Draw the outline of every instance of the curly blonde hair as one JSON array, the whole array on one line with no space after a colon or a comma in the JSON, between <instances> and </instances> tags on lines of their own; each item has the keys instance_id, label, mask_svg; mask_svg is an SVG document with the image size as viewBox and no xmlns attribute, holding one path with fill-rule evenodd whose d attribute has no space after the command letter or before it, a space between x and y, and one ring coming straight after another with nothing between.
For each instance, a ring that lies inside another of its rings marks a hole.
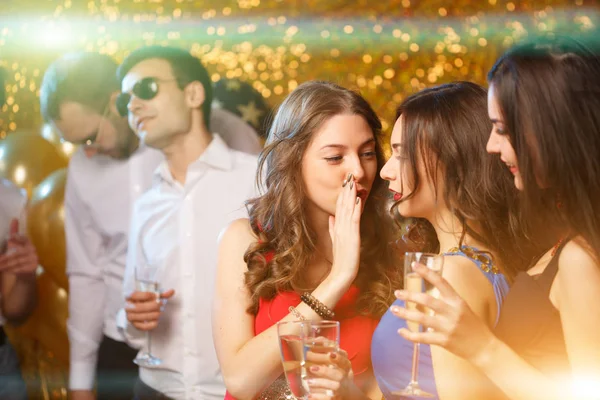
<instances>
[{"instance_id":1,"label":"curly blonde hair","mask_svg":"<svg viewBox=\"0 0 600 400\"><path fill-rule=\"evenodd\" d=\"M378 174L385 161L381 145L381 122L371 107L359 94L329 82L312 81L302 84L288 96L280 106L271 126L266 146L259 159L258 179L264 194L247 202L251 227L259 240L248 247L244 259L248 267L245 277L245 283L251 295L252 304L247 311L255 315L258 311L259 299L273 299L278 292L311 290L306 281L304 274L316 248L316 235L309 225L305 210L306 196L302 173L302 158L314 135L327 120L334 116L344 114L363 116L370 127L376 140L376 155L378 172L361 218L361 258L359 270L355 283L360 290L357 307L357 313L378 317L382 315L393 301L393 290L399 287L399 267L393 247L395 226L387 209L387 186Z\"/></svg>"}]
</instances>

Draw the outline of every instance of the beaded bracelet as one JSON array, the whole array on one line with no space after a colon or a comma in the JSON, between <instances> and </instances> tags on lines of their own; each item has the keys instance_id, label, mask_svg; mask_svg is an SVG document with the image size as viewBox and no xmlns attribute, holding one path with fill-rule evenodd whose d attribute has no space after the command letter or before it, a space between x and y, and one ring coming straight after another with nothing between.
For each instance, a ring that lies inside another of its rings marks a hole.
<instances>
[{"instance_id":1,"label":"beaded bracelet","mask_svg":"<svg viewBox=\"0 0 600 400\"><path fill-rule=\"evenodd\" d=\"M291 306L288 309L290 313L292 313L298 320L305 321L306 319L295 307Z\"/></svg>"},{"instance_id":2,"label":"beaded bracelet","mask_svg":"<svg viewBox=\"0 0 600 400\"><path fill-rule=\"evenodd\" d=\"M325 319L333 319L335 313L308 292L305 292L300 296L302 301L306 304L317 314L321 317Z\"/></svg>"}]
</instances>

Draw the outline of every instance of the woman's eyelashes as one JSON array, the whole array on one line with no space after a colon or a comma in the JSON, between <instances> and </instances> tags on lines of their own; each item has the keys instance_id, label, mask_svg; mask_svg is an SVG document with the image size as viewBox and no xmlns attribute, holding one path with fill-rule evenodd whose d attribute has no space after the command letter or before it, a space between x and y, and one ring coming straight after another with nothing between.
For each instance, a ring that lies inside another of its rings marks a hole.
<instances>
[{"instance_id":1,"label":"woman's eyelashes","mask_svg":"<svg viewBox=\"0 0 600 400\"><path fill-rule=\"evenodd\" d=\"M325 157L324 159L329 163L338 163L342 161L343 157L344 156L334 156L330 157Z\"/></svg>"},{"instance_id":2,"label":"woman's eyelashes","mask_svg":"<svg viewBox=\"0 0 600 400\"><path fill-rule=\"evenodd\" d=\"M504 136L508 134L507 133L503 126L497 125L499 124L493 124L494 128L497 134Z\"/></svg>"},{"instance_id":3,"label":"woman's eyelashes","mask_svg":"<svg viewBox=\"0 0 600 400\"><path fill-rule=\"evenodd\" d=\"M344 155L338 155L334 156L324 157L325 160L329 163L335 164L338 163L342 162ZM371 159L376 157L376 153L374 150L371 150L360 153L360 157L362 158Z\"/></svg>"}]
</instances>

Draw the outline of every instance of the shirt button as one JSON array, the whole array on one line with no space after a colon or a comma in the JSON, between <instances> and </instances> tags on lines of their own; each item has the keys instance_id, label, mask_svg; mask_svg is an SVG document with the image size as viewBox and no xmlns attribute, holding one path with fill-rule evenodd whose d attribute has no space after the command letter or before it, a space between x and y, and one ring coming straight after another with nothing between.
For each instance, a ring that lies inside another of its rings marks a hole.
<instances>
[{"instance_id":1,"label":"shirt button","mask_svg":"<svg viewBox=\"0 0 600 400\"><path fill-rule=\"evenodd\" d=\"M136 193L139 193L141 190L141 186L137 184L133 186L133 188Z\"/></svg>"},{"instance_id":2,"label":"shirt button","mask_svg":"<svg viewBox=\"0 0 600 400\"><path fill-rule=\"evenodd\" d=\"M191 232L186 232L186 235L188 238L192 236Z\"/></svg>"}]
</instances>

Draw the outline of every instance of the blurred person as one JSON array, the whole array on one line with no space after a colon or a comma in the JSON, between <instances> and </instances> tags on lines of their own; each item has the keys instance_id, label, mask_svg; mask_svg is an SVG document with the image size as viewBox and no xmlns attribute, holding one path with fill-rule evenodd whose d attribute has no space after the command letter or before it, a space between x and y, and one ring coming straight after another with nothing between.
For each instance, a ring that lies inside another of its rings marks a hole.
<instances>
[{"instance_id":1,"label":"blurred person","mask_svg":"<svg viewBox=\"0 0 600 400\"><path fill-rule=\"evenodd\" d=\"M26 209L27 197L24 190L18 188L8 180L0 179L0 186L0 400L27 400L26 386L21 376L18 357L9 341L3 328L4 323L17 325L25 321L32 313L36 304L36 272L38 265L38 260L35 248L23 232L26 228Z\"/></svg>"},{"instance_id":2,"label":"blurred person","mask_svg":"<svg viewBox=\"0 0 600 400\"><path fill-rule=\"evenodd\" d=\"M45 73L40 92L41 111L45 121L52 124L64 140L80 146L70 160L65 198L65 227L67 251L67 273L69 277L69 312L68 329L70 345L70 365L69 388L72 399L94 399L94 382L97 374L97 399L131 399L138 373L136 365L131 362L138 350L128 346L122 333L117 329L115 321L117 312L122 306L122 282L125 265L131 208L136 199L151 186L153 172L164 159L160 152L143 145L129 126L127 117L119 115L116 102L121 87L117 78L117 64L110 56L89 52L66 54L51 64ZM240 119L225 111L217 110L211 114L213 127L231 141L232 146L251 153L260 152L260 141L257 134Z\"/></svg>"},{"instance_id":3,"label":"blurred person","mask_svg":"<svg viewBox=\"0 0 600 400\"><path fill-rule=\"evenodd\" d=\"M153 46L137 49L125 59L118 72L122 92L117 101L121 115L128 113L129 125L147 146L161 151L166 158L154 172L152 187L135 202L132 214L128 255L123 287L127 303L123 311L119 314L118 323L129 340L144 347L145 333L151 332L152 354L162 360L161 365L141 366L135 392L135 399L223 399L225 390L211 335L210 307L212 302L217 261L217 242L219 233L230 221L245 215L244 201L255 196L256 157L231 149L218 134L211 132L208 125L211 111L212 88L208 73L199 60L186 51L176 48ZM163 290L158 296L167 303L157 302L157 294L140 287L140 275L145 267L152 267L158 274L151 280ZM151 96L144 89L151 86L154 90Z\"/></svg>"}]
</instances>

